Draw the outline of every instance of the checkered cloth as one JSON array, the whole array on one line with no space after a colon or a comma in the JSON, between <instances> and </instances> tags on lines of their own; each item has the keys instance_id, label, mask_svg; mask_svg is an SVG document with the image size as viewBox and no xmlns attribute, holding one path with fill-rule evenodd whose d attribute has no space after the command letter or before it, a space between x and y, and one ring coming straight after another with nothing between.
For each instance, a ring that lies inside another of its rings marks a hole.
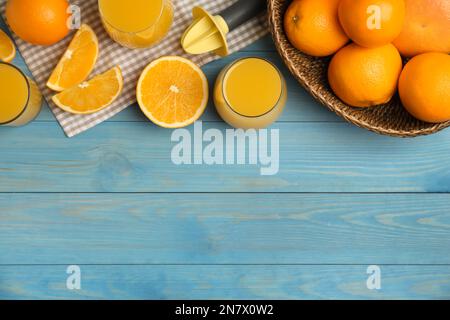
<instances>
[{"instance_id":1,"label":"checkered cloth","mask_svg":"<svg viewBox=\"0 0 450 320\"><path fill-rule=\"evenodd\" d=\"M121 46L111 40L103 28L98 12L97 0L74 0L70 3L80 6L82 22L91 26L97 34L100 47L100 54L94 71L91 76L105 71L116 65L120 65L122 69L124 78L124 88L122 94L111 106L92 115L73 115L58 108L52 103L51 98L54 93L46 87L46 83L52 71L67 47L72 37L70 36L55 45L48 47L34 46L14 37L19 49L51 109L68 137L72 137L83 132L112 117L136 101L135 92L136 83L141 72L147 64L156 58L166 55L174 55L185 56L201 66L220 57L210 54L192 56L185 53L180 46L181 35L192 21L191 9L198 4L213 13L217 13L234 3L237 0L173 0L175 17L171 31L165 39L156 46L148 49L132 50ZM264 15L251 20L229 34L228 38L231 52L235 52L264 36L268 31ZM1 13L4 14L6 0L0 0Z\"/></svg>"}]
</instances>

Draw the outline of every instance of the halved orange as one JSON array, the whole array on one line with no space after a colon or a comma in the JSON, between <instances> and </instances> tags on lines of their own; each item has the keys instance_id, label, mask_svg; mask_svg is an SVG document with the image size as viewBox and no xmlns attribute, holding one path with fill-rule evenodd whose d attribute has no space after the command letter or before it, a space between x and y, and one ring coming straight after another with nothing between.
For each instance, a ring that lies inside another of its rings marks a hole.
<instances>
[{"instance_id":1,"label":"halved orange","mask_svg":"<svg viewBox=\"0 0 450 320\"><path fill-rule=\"evenodd\" d=\"M11 62L14 58L16 54L16 50L14 44L10 38L6 33L1 30L0 31L0 61L9 62Z\"/></svg>"},{"instance_id":2,"label":"halved orange","mask_svg":"<svg viewBox=\"0 0 450 320\"><path fill-rule=\"evenodd\" d=\"M70 113L77 114L91 114L99 111L107 107L113 103L121 93L123 86L123 80L121 70L119 65L108 71L93 78L89 81L80 84L55 95L52 100L58 107Z\"/></svg>"},{"instance_id":3,"label":"halved orange","mask_svg":"<svg viewBox=\"0 0 450 320\"><path fill-rule=\"evenodd\" d=\"M187 126L199 119L204 112L208 101L208 82L206 77L200 68L192 62L184 58L172 56L158 59L149 64L144 70L139 80L137 88L137 100L140 107L143 112L151 121L160 126L166 128L179 128Z\"/></svg>"},{"instance_id":4,"label":"halved orange","mask_svg":"<svg viewBox=\"0 0 450 320\"><path fill-rule=\"evenodd\" d=\"M55 91L62 91L77 85L86 80L94 67L98 57L98 40L93 30L87 25L83 24L77 32L71 42L68 48L48 80L47 85L49 88Z\"/></svg>"}]
</instances>

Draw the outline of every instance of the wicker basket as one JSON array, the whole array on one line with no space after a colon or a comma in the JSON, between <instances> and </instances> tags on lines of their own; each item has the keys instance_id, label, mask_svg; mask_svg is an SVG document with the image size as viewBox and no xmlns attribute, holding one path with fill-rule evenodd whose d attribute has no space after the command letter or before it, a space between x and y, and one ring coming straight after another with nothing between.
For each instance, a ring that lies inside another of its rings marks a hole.
<instances>
[{"instance_id":1,"label":"wicker basket","mask_svg":"<svg viewBox=\"0 0 450 320\"><path fill-rule=\"evenodd\" d=\"M348 121L358 126L375 132L380 134L399 137L413 137L435 133L449 126L450 126L450 121L438 124L433 124L427 123L417 120L410 115L402 106L398 96L394 97L388 104L378 106L371 108L357 108L351 107L345 104L334 95L329 86L327 79L327 69L330 58L316 58L303 54L292 46L287 39L284 32L283 25L284 13L291 0L268 0L269 23L273 38L280 55L291 72L295 77L314 97L331 110Z\"/></svg>"}]
</instances>

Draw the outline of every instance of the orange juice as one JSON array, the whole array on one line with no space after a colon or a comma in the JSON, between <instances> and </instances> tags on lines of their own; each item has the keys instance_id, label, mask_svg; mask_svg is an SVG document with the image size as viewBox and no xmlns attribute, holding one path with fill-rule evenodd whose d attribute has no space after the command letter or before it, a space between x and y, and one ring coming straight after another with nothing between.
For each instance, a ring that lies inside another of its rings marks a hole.
<instances>
[{"instance_id":1,"label":"orange juice","mask_svg":"<svg viewBox=\"0 0 450 320\"><path fill-rule=\"evenodd\" d=\"M260 58L252 57L238 60L225 68L220 74L216 82L214 93L214 99L217 110L219 114L227 123L236 128L248 129L253 128L257 129L264 128L276 121L283 111L287 98L287 90L285 81L279 70L270 62Z\"/></svg>"},{"instance_id":2,"label":"orange juice","mask_svg":"<svg viewBox=\"0 0 450 320\"><path fill-rule=\"evenodd\" d=\"M113 40L126 47L133 48L145 48L153 45L162 40L169 30L172 24L173 18L173 8L171 0L99 0L99 9L103 24L106 30Z\"/></svg>"},{"instance_id":3,"label":"orange juice","mask_svg":"<svg viewBox=\"0 0 450 320\"><path fill-rule=\"evenodd\" d=\"M11 64L0 62L0 125L17 126L24 125L33 120L38 114L41 108L42 97L35 83L24 75L20 70Z\"/></svg>"}]
</instances>

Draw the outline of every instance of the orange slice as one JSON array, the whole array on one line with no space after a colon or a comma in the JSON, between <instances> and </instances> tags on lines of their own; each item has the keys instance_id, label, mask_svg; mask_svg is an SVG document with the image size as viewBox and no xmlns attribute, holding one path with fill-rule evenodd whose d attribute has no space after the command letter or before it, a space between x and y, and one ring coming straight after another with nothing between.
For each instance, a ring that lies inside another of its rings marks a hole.
<instances>
[{"instance_id":1,"label":"orange slice","mask_svg":"<svg viewBox=\"0 0 450 320\"><path fill-rule=\"evenodd\" d=\"M76 86L59 93L52 98L52 101L60 108L70 113L77 114L91 114L99 111L107 107L117 99L121 92L123 87L123 80L121 70L119 65L108 71Z\"/></svg>"},{"instance_id":2,"label":"orange slice","mask_svg":"<svg viewBox=\"0 0 450 320\"><path fill-rule=\"evenodd\" d=\"M86 80L89 75L92 71L95 65L98 55L98 41L96 36L92 29L88 26L83 24L77 32L71 42L68 48L48 80L47 85L49 88L55 91L62 91L77 85Z\"/></svg>"},{"instance_id":3,"label":"orange slice","mask_svg":"<svg viewBox=\"0 0 450 320\"><path fill-rule=\"evenodd\" d=\"M14 44L7 34L1 30L0 31L0 61L9 62L11 62L14 58L16 54L16 50Z\"/></svg>"},{"instance_id":4,"label":"orange slice","mask_svg":"<svg viewBox=\"0 0 450 320\"><path fill-rule=\"evenodd\" d=\"M165 128L179 128L187 126L199 119L204 112L208 101L208 85L207 78L199 67L192 62L184 58L178 57L164 57L150 63L143 72L139 80L137 88L137 100L143 113L153 122L158 125Z\"/></svg>"}]
</instances>

